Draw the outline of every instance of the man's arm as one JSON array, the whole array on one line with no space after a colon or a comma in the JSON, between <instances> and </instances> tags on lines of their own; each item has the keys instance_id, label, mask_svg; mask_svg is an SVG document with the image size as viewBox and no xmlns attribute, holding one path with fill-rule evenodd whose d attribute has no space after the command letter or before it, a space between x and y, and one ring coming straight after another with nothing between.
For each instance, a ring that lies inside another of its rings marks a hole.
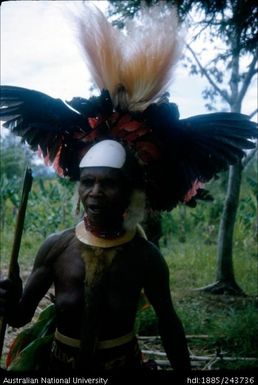
<instances>
[{"instance_id":1,"label":"man's arm","mask_svg":"<svg viewBox=\"0 0 258 385\"><path fill-rule=\"evenodd\" d=\"M150 246L150 251L146 257L145 276L145 292L158 317L159 329L165 350L172 367L177 370L190 370L190 360L184 330L181 322L177 315L172 302L169 284L169 269L164 259L157 248Z\"/></svg>"},{"instance_id":2,"label":"man's arm","mask_svg":"<svg viewBox=\"0 0 258 385\"><path fill-rule=\"evenodd\" d=\"M43 298L53 281L52 261L53 257L53 250L56 243L60 236L59 234L54 234L45 241L40 248L37 254L32 271L23 290L19 286L19 298L16 290L17 284L20 280L19 273L16 277L10 284L9 290L7 296L6 315L8 324L15 327L20 327L29 322L32 318L39 302Z\"/></svg>"}]
</instances>

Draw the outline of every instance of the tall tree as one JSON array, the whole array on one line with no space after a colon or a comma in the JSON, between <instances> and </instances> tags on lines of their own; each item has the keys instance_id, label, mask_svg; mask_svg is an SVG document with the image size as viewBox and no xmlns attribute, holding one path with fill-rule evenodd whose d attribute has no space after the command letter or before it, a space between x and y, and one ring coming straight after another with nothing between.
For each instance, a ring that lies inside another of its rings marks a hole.
<instances>
[{"instance_id":1,"label":"tall tree","mask_svg":"<svg viewBox=\"0 0 258 385\"><path fill-rule=\"evenodd\" d=\"M209 86L204 92L204 96L208 101L207 107L212 110L218 96L231 112L241 112L243 101L249 87L257 72L256 66L257 58L257 52L255 44L257 33L256 23L257 17L257 8L252 2L244 0L232 0L230 1L201 1L195 2L200 17L198 29L200 27L203 34L204 28L220 48L208 63L203 64L199 56L189 44L188 48L197 66L197 73L201 73L209 81ZM217 263L216 282L203 288L213 293L221 293L228 292L232 294L243 294L242 290L236 282L233 265L233 236L241 183L241 177L243 165L240 163L230 167L226 197L219 229L217 255ZM203 36L198 32L194 39L198 39Z\"/></svg>"},{"instance_id":2,"label":"tall tree","mask_svg":"<svg viewBox=\"0 0 258 385\"><path fill-rule=\"evenodd\" d=\"M187 44L191 73L205 77L209 85L203 92L203 96L207 100L206 107L210 110L215 110L219 98L230 112L241 112L243 102L249 88L257 73L256 65L257 59L256 43L257 39L257 18L258 8L252 0L185 0L171 1L167 0L164 4L177 5L181 19L189 20L193 33L191 43ZM227 292L234 294L244 294L236 281L233 266L233 236L241 183L241 176L243 165L239 164L230 167L227 191L219 229L217 256L217 263L216 282L203 289L213 293L221 294ZM115 22L122 27L124 17L132 17L142 4L150 6L158 2L149 0L144 2L138 1L110 1L113 5L114 11L119 17ZM203 42L203 49L196 48L198 42L209 41L209 45ZM219 49L211 49L212 45Z\"/></svg>"}]
</instances>

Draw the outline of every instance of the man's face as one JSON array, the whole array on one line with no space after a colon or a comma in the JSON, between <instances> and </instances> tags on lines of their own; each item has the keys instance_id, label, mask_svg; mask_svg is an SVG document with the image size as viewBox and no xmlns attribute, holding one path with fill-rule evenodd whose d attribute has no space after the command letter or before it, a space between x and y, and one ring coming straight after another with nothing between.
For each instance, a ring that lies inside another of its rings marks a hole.
<instances>
[{"instance_id":1,"label":"man's face","mask_svg":"<svg viewBox=\"0 0 258 385\"><path fill-rule=\"evenodd\" d=\"M82 168L80 175L79 195L84 207L86 213L91 223L99 224L114 223L120 218L121 218L125 210L129 206L130 190L126 184L120 170L107 167L89 167L87 168Z\"/></svg>"}]
</instances>

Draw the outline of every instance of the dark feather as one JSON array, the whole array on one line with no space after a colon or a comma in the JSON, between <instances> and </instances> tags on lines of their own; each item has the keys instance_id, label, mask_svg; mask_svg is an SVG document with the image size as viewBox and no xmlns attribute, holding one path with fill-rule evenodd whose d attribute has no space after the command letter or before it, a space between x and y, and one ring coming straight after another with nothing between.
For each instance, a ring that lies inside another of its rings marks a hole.
<instances>
[{"instance_id":1,"label":"dark feather","mask_svg":"<svg viewBox=\"0 0 258 385\"><path fill-rule=\"evenodd\" d=\"M49 130L59 132L67 131L72 132L75 130L77 125L81 123L82 118L80 114L71 109L66 103L59 99L55 99L43 93L18 87L6 86L1 86L1 102L0 117L6 122L4 127L9 128L8 121L11 118L18 116L22 117L23 126L29 125L33 127L40 123L40 130Z\"/></svg>"},{"instance_id":2,"label":"dark feather","mask_svg":"<svg viewBox=\"0 0 258 385\"><path fill-rule=\"evenodd\" d=\"M65 149L67 144L73 143L73 152L86 145L77 140L72 141L74 137L82 137L92 131L87 118L91 116L96 117L101 113L110 113L110 99L107 91L103 92L100 97L91 98L90 100L79 98L75 98L70 102L64 102L59 99L55 99L47 95L40 92L19 87L5 86L1 86L1 97L0 118L5 122L3 126L16 135L21 136L23 141L27 142L34 151L40 147L44 156L52 163L61 150L62 166L64 173L69 175L73 180L74 176L67 173L67 170L71 168L69 164L71 160L70 155ZM80 111L76 110L77 106Z\"/></svg>"},{"instance_id":3,"label":"dark feather","mask_svg":"<svg viewBox=\"0 0 258 385\"><path fill-rule=\"evenodd\" d=\"M94 96L89 99L89 100L79 97L74 97L71 101L67 102L71 107L76 109L78 111L83 115L89 117L93 117L100 116L105 119L106 118L110 116L113 111L113 105L108 91L104 89L99 97Z\"/></svg>"},{"instance_id":4,"label":"dark feather","mask_svg":"<svg viewBox=\"0 0 258 385\"><path fill-rule=\"evenodd\" d=\"M146 124L150 126L155 140L161 148L160 171L159 175L155 175L160 187L151 195L151 205L158 209L170 209L177 205L179 201L184 201L185 197L196 181L204 182L208 181L219 172L226 169L240 160L245 156L245 149L250 149L255 147L254 139L258 137L257 125L249 120L246 115L235 113L215 113L196 116L185 119L179 119L178 114L173 104L164 103L152 105L145 111ZM195 204L193 200L191 204Z\"/></svg>"}]
</instances>

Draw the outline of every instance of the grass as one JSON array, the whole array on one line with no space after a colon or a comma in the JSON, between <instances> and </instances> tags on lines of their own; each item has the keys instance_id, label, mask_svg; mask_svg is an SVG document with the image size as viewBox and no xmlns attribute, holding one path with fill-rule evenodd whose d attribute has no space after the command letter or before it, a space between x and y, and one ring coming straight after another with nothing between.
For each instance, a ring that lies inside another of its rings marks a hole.
<instances>
[{"instance_id":1,"label":"grass","mask_svg":"<svg viewBox=\"0 0 258 385\"><path fill-rule=\"evenodd\" d=\"M186 335L207 335L209 338L195 338L189 340L189 346L193 354L200 355L213 355L217 352L221 352L229 357L251 357L258 358L257 348L258 344L257 281L257 260L255 252L256 246L255 241L248 237L235 241L234 258L234 263L236 280L247 296L243 297L235 297L227 295L212 295L194 289L200 288L214 282L216 267L216 242L203 242L197 230L187 237L184 243L178 241L177 237L171 238L167 244L161 248L170 269L170 277L173 301L177 312L184 326ZM157 326L156 317L152 309L148 309L148 311L140 313L138 317L139 334L150 335L157 334ZM257 367L257 362L236 360L223 362L217 365L229 369Z\"/></svg>"},{"instance_id":2,"label":"grass","mask_svg":"<svg viewBox=\"0 0 258 385\"><path fill-rule=\"evenodd\" d=\"M178 241L176 237L170 239L169 245L163 247L161 241L161 250L169 266L171 274L171 284L172 290L181 291L203 287L211 283L215 280L216 272L216 257L217 247L215 239L208 242L203 241L201 233L200 235L197 230L189 235L184 243ZM257 296L257 252L255 239L250 236L242 240L236 239L234 243L233 258L233 262L236 280L245 293L250 296Z\"/></svg>"}]
</instances>

